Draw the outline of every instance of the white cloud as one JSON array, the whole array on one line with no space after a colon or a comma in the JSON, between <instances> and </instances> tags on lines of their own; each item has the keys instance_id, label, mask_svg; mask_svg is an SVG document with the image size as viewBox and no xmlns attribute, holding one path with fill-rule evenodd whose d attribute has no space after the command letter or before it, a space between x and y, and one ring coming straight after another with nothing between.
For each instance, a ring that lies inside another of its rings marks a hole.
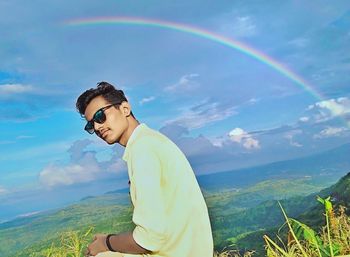
<instances>
[{"instance_id":1,"label":"white cloud","mask_svg":"<svg viewBox=\"0 0 350 257\"><path fill-rule=\"evenodd\" d=\"M196 80L194 79L200 76L197 74L188 74L183 76L182 76L177 83L174 84L165 88L164 91L173 92L179 90L182 92L185 91L189 91L198 88L199 84Z\"/></svg>"},{"instance_id":2,"label":"white cloud","mask_svg":"<svg viewBox=\"0 0 350 257\"><path fill-rule=\"evenodd\" d=\"M247 102L250 104L254 104L260 101L260 99L256 98L252 98Z\"/></svg>"},{"instance_id":3,"label":"white cloud","mask_svg":"<svg viewBox=\"0 0 350 257\"><path fill-rule=\"evenodd\" d=\"M305 116L304 116L300 118L299 121L304 122L306 122L310 120L310 118Z\"/></svg>"},{"instance_id":4,"label":"white cloud","mask_svg":"<svg viewBox=\"0 0 350 257\"><path fill-rule=\"evenodd\" d=\"M247 135L249 134L242 129L240 128L236 128L232 130L229 133L229 135L232 141L239 143L241 143L242 139Z\"/></svg>"},{"instance_id":5,"label":"white cloud","mask_svg":"<svg viewBox=\"0 0 350 257\"><path fill-rule=\"evenodd\" d=\"M249 137L245 139L243 143L243 147L247 149L260 149L259 141L251 137Z\"/></svg>"},{"instance_id":6,"label":"white cloud","mask_svg":"<svg viewBox=\"0 0 350 257\"><path fill-rule=\"evenodd\" d=\"M301 48L302 48L306 47L309 43L309 39L305 38L296 38L296 39L289 41L288 44L289 44L296 47Z\"/></svg>"},{"instance_id":7,"label":"white cloud","mask_svg":"<svg viewBox=\"0 0 350 257\"><path fill-rule=\"evenodd\" d=\"M336 99L332 99L319 102L314 105L319 106L317 107L322 108L327 109L331 111L333 115L337 116L342 115L349 113L350 113L350 99L349 99L345 97L343 97Z\"/></svg>"},{"instance_id":8,"label":"white cloud","mask_svg":"<svg viewBox=\"0 0 350 257\"><path fill-rule=\"evenodd\" d=\"M302 147L303 145L298 142L295 141L294 138L296 135L301 134L302 134L302 130L292 130L290 131L289 131L284 134L284 138L286 138L289 142L291 146L298 147Z\"/></svg>"},{"instance_id":9,"label":"white cloud","mask_svg":"<svg viewBox=\"0 0 350 257\"><path fill-rule=\"evenodd\" d=\"M107 168L107 172L115 173L119 173L119 172L127 169L126 166L126 162L121 159L116 159L118 160L114 160L110 165L108 170Z\"/></svg>"},{"instance_id":10,"label":"white cloud","mask_svg":"<svg viewBox=\"0 0 350 257\"><path fill-rule=\"evenodd\" d=\"M126 170L125 162L118 157L113 155L110 161L99 162L96 157L96 151L88 151L84 150L94 141L87 140L76 140L71 146L68 151L70 154L70 161L68 164L54 163L49 164L40 172L39 177L40 183L49 188L60 186L67 186L79 183L86 183L94 180L101 179L105 177L109 177L113 174Z\"/></svg>"},{"instance_id":11,"label":"white cloud","mask_svg":"<svg viewBox=\"0 0 350 257\"><path fill-rule=\"evenodd\" d=\"M0 195L1 195L5 194L9 192L8 190L1 186L0 187Z\"/></svg>"},{"instance_id":12,"label":"white cloud","mask_svg":"<svg viewBox=\"0 0 350 257\"><path fill-rule=\"evenodd\" d=\"M334 117L346 115L350 113L350 99L346 97L340 97L340 98L321 101L309 106L307 110L310 111L316 111L316 113L314 113L313 117L316 122L321 122L326 121Z\"/></svg>"},{"instance_id":13,"label":"white cloud","mask_svg":"<svg viewBox=\"0 0 350 257\"><path fill-rule=\"evenodd\" d=\"M204 127L204 126L213 122L223 120L235 114L236 114L236 107L232 106L225 107L216 102L210 103L206 101L191 107L182 108L180 111L183 113L178 117L174 119L166 121L166 125L174 124L179 125L188 129L194 129Z\"/></svg>"},{"instance_id":14,"label":"white cloud","mask_svg":"<svg viewBox=\"0 0 350 257\"><path fill-rule=\"evenodd\" d=\"M314 138L326 138L336 136L341 136L347 129L343 127L329 127L325 129L324 129L319 133L315 135L314 134Z\"/></svg>"},{"instance_id":15,"label":"white cloud","mask_svg":"<svg viewBox=\"0 0 350 257\"><path fill-rule=\"evenodd\" d=\"M223 147L224 144L227 139L227 138L222 136L220 137L208 138L213 145L214 146L219 147Z\"/></svg>"},{"instance_id":16,"label":"white cloud","mask_svg":"<svg viewBox=\"0 0 350 257\"><path fill-rule=\"evenodd\" d=\"M227 34L233 35L235 37L241 37L241 38L245 37L249 37L253 36L257 34L257 29L252 17L248 16L238 16L240 17L235 17L233 21L232 20L228 23L225 23L225 24L221 26L221 29L222 33Z\"/></svg>"},{"instance_id":17,"label":"white cloud","mask_svg":"<svg viewBox=\"0 0 350 257\"><path fill-rule=\"evenodd\" d=\"M29 85L15 84L2 84L4 85L0 85L0 95L1 95L20 94L29 92L33 91L33 87Z\"/></svg>"},{"instance_id":18,"label":"white cloud","mask_svg":"<svg viewBox=\"0 0 350 257\"><path fill-rule=\"evenodd\" d=\"M88 182L94 180L95 176L100 171L98 166L89 164L83 165L76 164L64 166L54 165L49 165L43 169L39 176L40 182L47 187L51 187L63 185L71 185L77 183L83 183Z\"/></svg>"},{"instance_id":19,"label":"white cloud","mask_svg":"<svg viewBox=\"0 0 350 257\"><path fill-rule=\"evenodd\" d=\"M155 96L151 96L151 97L144 98L140 101L139 102L140 105L142 105L146 103L150 102L156 99L156 97Z\"/></svg>"},{"instance_id":20,"label":"white cloud","mask_svg":"<svg viewBox=\"0 0 350 257\"><path fill-rule=\"evenodd\" d=\"M304 146L303 145L297 142L291 140L290 143L291 146L300 147Z\"/></svg>"},{"instance_id":21,"label":"white cloud","mask_svg":"<svg viewBox=\"0 0 350 257\"><path fill-rule=\"evenodd\" d=\"M232 141L243 145L244 148L249 149L260 149L260 145L258 140L253 138L253 136L242 129L240 128L235 128L229 132L229 136Z\"/></svg>"}]
</instances>

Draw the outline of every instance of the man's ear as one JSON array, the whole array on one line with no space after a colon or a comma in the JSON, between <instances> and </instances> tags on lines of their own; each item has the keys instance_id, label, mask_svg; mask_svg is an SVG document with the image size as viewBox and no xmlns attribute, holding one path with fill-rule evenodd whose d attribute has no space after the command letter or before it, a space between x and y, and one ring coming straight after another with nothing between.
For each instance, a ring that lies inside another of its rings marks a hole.
<instances>
[{"instance_id":1,"label":"man's ear","mask_svg":"<svg viewBox=\"0 0 350 257\"><path fill-rule=\"evenodd\" d=\"M121 103L120 108L120 109L122 112L126 117L130 116L131 112L131 105L126 101L125 101Z\"/></svg>"}]
</instances>

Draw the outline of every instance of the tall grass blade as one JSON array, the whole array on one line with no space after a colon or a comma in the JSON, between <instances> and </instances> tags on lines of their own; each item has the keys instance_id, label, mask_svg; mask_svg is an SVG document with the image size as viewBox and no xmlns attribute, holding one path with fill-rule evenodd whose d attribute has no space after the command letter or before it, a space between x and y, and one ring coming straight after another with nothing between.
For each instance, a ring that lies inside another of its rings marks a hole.
<instances>
[{"instance_id":1,"label":"tall grass blade","mask_svg":"<svg viewBox=\"0 0 350 257\"><path fill-rule=\"evenodd\" d=\"M325 208L326 221L327 235L329 243L329 245L331 257L334 257L333 245L332 244L330 228L329 219L329 214L333 211L333 207L331 202L330 201L330 197L328 197L325 199L324 199L319 196L317 196L317 200L323 204Z\"/></svg>"},{"instance_id":2,"label":"tall grass blade","mask_svg":"<svg viewBox=\"0 0 350 257\"><path fill-rule=\"evenodd\" d=\"M304 239L314 247L316 248L319 255L319 257L323 257L322 256L320 249L322 242L320 238L316 235L315 231L306 225L294 219L290 218L289 219L290 224L291 222L291 226L297 238L302 238Z\"/></svg>"},{"instance_id":3,"label":"tall grass blade","mask_svg":"<svg viewBox=\"0 0 350 257\"><path fill-rule=\"evenodd\" d=\"M287 252L286 252L274 242L266 235L263 236L263 237L268 247L267 248L267 256L276 256L276 255L272 249L271 245L269 244L272 244L276 250L277 249L282 255L287 257L289 256Z\"/></svg>"},{"instance_id":4,"label":"tall grass blade","mask_svg":"<svg viewBox=\"0 0 350 257\"><path fill-rule=\"evenodd\" d=\"M289 221L289 219L286 214L280 202L278 200L278 203L281 209L286 221L288 226L291 233L295 239L296 243L297 243L298 247L302 253L304 257L308 257L308 256L301 245L293 230Z\"/></svg>"}]
</instances>

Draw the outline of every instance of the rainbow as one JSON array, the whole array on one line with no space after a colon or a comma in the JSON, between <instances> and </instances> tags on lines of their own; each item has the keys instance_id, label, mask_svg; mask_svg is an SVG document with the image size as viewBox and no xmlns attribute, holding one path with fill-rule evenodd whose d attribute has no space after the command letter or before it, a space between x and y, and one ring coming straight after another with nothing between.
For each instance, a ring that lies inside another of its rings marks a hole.
<instances>
[{"instance_id":1,"label":"rainbow","mask_svg":"<svg viewBox=\"0 0 350 257\"><path fill-rule=\"evenodd\" d=\"M312 85L290 69L271 57L256 49L255 49L248 45L231 38L228 38L216 33L186 24L172 22L161 20L136 17L129 17L119 16L117 17L100 17L76 19L65 21L63 25L72 26L107 25L129 25L153 27L164 29L168 29L185 33L212 41L236 50L246 55L251 57L264 64L269 66L276 71L292 81L318 100L323 101L324 97ZM330 107L329 109L334 116L338 116L337 114L336 107ZM347 121L344 117L339 118L350 128L350 121Z\"/></svg>"},{"instance_id":2,"label":"rainbow","mask_svg":"<svg viewBox=\"0 0 350 257\"><path fill-rule=\"evenodd\" d=\"M150 19L134 17L96 17L94 18L87 18L70 20L64 22L65 25L74 26L101 25L111 24L143 26L154 27L173 30L193 35L213 41L236 50L257 60L269 66L301 87L306 91L319 100L323 99L322 95L309 83L281 63L269 56L253 48L234 39L225 37L207 30L185 24L176 23L162 20Z\"/></svg>"}]
</instances>

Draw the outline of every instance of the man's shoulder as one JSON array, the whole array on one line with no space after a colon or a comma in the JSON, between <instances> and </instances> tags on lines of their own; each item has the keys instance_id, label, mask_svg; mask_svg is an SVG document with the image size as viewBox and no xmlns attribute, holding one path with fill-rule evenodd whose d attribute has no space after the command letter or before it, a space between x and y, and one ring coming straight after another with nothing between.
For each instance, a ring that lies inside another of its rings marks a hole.
<instances>
[{"instance_id":1,"label":"man's shoulder","mask_svg":"<svg viewBox=\"0 0 350 257\"><path fill-rule=\"evenodd\" d=\"M167 149L174 147L173 143L168 137L161 133L153 129L147 127L141 131L135 139L132 145L132 149L131 151L135 153L136 152L146 150L151 150L155 152L161 151L165 151Z\"/></svg>"},{"instance_id":2,"label":"man's shoulder","mask_svg":"<svg viewBox=\"0 0 350 257\"><path fill-rule=\"evenodd\" d=\"M147 144L151 145L155 143L160 142L170 141L170 139L168 138L163 134L156 130L150 128L146 126L144 126L144 128L140 132L135 140L135 144L139 144L140 145L144 144L148 145Z\"/></svg>"},{"instance_id":3,"label":"man's shoulder","mask_svg":"<svg viewBox=\"0 0 350 257\"><path fill-rule=\"evenodd\" d=\"M147 152L159 153L159 152L163 151L168 148L172 144L171 140L161 133L154 129L150 128L144 124L140 124L138 128L137 127L137 132L134 136L132 140L127 146L124 153L123 160L127 161L132 157L138 156Z\"/></svg>"}]
</instances>

